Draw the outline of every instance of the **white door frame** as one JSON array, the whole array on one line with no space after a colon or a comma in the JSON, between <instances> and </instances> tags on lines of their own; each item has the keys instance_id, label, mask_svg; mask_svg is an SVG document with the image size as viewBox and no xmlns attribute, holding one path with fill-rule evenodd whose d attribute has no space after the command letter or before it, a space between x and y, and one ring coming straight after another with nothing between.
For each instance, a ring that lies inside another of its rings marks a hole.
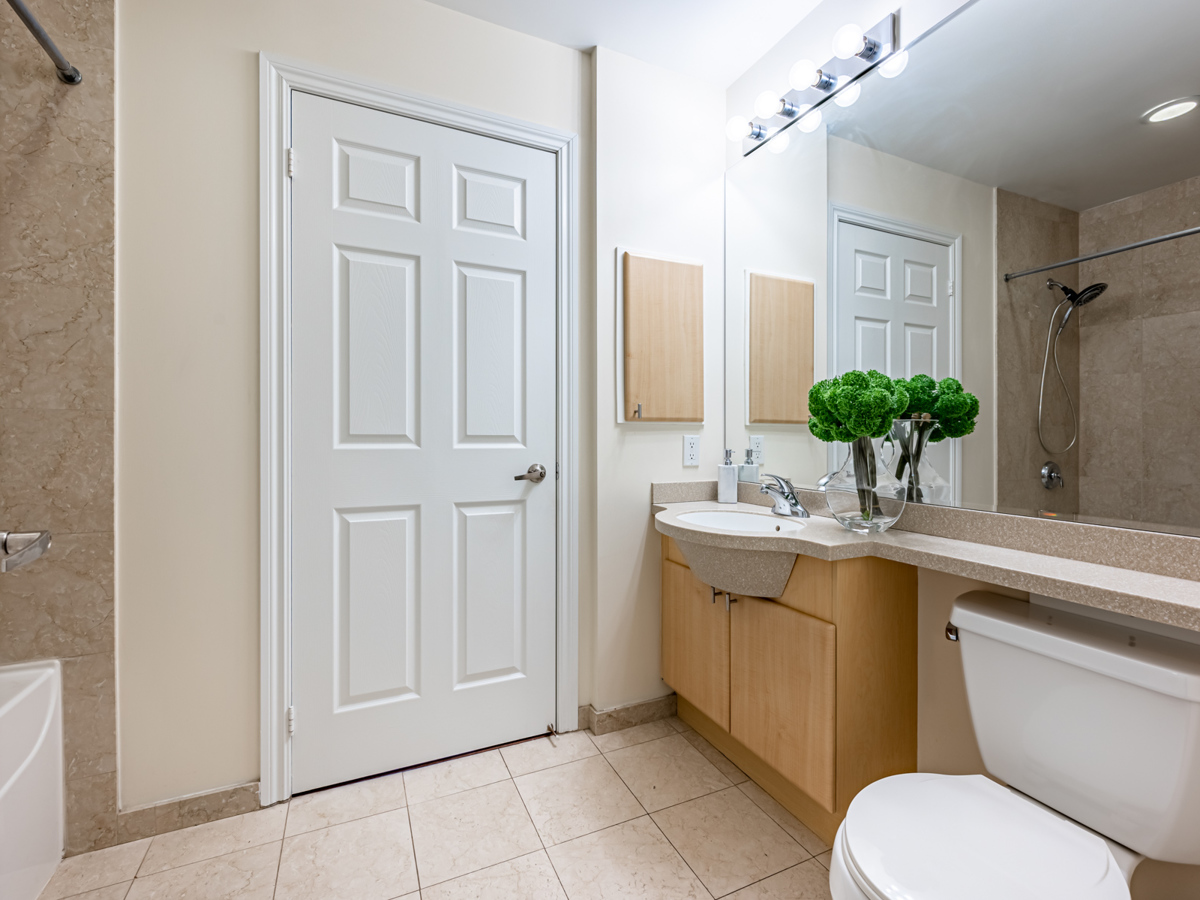
<instances>
[{"instance_id":1,"label":"white door frame","mask_svg":"<svg viewBox=\"0 0 1200 900\"><path fill-rule=\"evenodd\" d=\"M962 381L962 234L955 235L847 205L830 204L829 213L827 318L828 339L830 351L827 355L827 379L836 375L837 337L837 321L836 308L838 293L838 226L842 223L856 225L944 246L950 249L949 296L951 301L949 310L951 335L949 368L953 378ZM951 462L955 505L961 505L962 475L962 459L960 443L951 442ZM834 459L834 445L830 445L830 468L838 463Z\"/></svg>"},{"instance_id":2,"label":"white door frame","mask_svg":"<svg viewBox=\"0 0 1200 900\"><path fill-rule=\"evenodd\" d=\"M557 158L557 362L558 380L557 403L557 587L556 730L569 731L578 728L579 342L579 254L578 245L579 149L576 135L419 95L399 92L384 84L341 75L322 68L259 53L260 180L260 645L260 803L264 806L286 799L292 794L288 710L291 703L292 663L290 648L291 608L289 409L291 400L290 239L290 196L287 152L291 130L290 91L297 90L552 152Z\"/></svg>"}]
</instances>

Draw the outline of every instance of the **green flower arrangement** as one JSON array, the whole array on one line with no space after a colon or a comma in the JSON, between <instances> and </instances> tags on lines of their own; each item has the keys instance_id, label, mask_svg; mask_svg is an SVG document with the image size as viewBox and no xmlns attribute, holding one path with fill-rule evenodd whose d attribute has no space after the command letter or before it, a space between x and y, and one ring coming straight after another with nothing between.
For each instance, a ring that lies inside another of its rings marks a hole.
<instances>
[{"instance_id":1,"label":"green flower arrangement","mask_svg":"<svg viewBox=\"0 0 1200 900\"><path fill-rule=\"evenodd\" d=\"M978 399L975 395L965 392L961 383L956 379L948 377L938 381L927 375L920 374L908 380L899 379L894 383L906 391L909 403L898 418L918 419L930 423L928 439L929 443L936 443L947 438L965 437L973 432L980 407Z\"/></svg>"},{"instance_id":2,"label":"green flower arrangement","mask_svg":"<svg viewBox=\"0 0 1200 900\"><path fill-rule=\"evenodd\" d=\"M851 443L862 437L882 438L890 432L894 420L904 414L911 402L905 383L901 380L895 381L877 370L864 371L852 371L836 378L819 381L809 392L810 432L821 441Z\"/></svg>"}]
</instances>

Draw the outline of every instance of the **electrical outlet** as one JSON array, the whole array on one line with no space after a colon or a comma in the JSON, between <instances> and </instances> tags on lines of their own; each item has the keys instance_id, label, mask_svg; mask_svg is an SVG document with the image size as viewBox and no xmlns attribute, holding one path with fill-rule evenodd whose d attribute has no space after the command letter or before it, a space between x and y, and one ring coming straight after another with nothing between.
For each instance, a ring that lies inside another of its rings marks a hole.
<instances>
[{"instance_id":1,"label":"electrical outlet","mask_svg":"<svg viewBox=\"0 0 1200 900\"><path fill-rule=\"evenodd\" d=\"M752 459L755 464L762 465L764 457L764 436L760 435L751 435L749 440L752 453Z\"/></svg>"},{"instance_id":2,"label":"electrical outlet","mask_svg":"<svg viewBox=\"0 0 1200 900\"><path fill-rule=\"evenodd\" d=\"M699 441L700 439L698 435L683 435L683 467L695 467L699 466Z\"/></svg>"}]
</instances>

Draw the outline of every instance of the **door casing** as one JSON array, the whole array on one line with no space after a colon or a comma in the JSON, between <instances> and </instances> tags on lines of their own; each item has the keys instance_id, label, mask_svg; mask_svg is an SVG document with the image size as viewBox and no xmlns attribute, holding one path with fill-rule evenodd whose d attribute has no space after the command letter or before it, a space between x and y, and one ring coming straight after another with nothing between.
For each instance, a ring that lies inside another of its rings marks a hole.
<instances>
[{"instance_id":1,"label":"door casing","mask_svg":"<svg viewBox=\"0 0 1200 900\"><path fill-rule=\"evenodd\" d=\"M290 244L289 137L291 130L291 92L296 90L553 152L557 163L557 585L556 730L569 731L578 727L579 343L579 250L578 245L579 151L577 135L418 95L397 91L386 85L346 76L316 66L259 53L260 190L260 802L264 807L291 796L289 721L292 662L290 651L291 608L289 411L291 400Z\"/></svg>"}]
</instances>

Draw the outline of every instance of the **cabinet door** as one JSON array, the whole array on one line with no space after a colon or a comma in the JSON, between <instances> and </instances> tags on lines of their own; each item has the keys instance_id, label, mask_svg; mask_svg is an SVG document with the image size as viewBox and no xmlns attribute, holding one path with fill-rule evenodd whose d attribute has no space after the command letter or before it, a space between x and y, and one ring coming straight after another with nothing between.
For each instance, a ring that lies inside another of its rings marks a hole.
<instances>
[{"instance_id":1,"label":"cabinet door","mask_svg":"<svg viewBox=\"0 0 1200 900\"><path fill-rule=\"evenodd\" d=\"M665 559L662 566L662 679L678 693L726 730L729 726L730 695L729 614L722 594L713 602L712 589L694 577L690 569Z\"/></svg>"},{"instance_id":2,"label":"cabinet door","mask_svg":"<svg viewBox=\"0 0 1200 900\"><path fill-rule=\"evenodd\" d=\"M733 736L831 813L835 806L835 625L767 600L739 597L731 612L730 683L730 731Z\"/></svg>"}]
</instances>

